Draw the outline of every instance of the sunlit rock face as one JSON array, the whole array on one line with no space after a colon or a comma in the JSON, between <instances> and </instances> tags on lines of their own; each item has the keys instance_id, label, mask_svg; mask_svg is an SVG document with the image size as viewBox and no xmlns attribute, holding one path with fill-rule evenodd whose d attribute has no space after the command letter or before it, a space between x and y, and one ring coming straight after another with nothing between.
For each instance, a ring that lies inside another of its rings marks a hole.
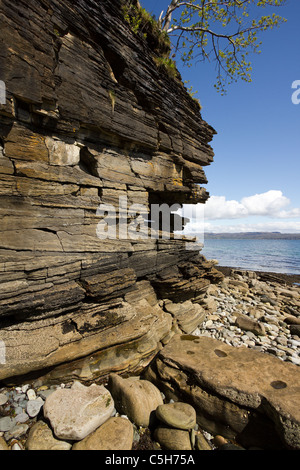
<instances>
[{"instance_id":1,"label":"sunlit rock face","mask_svg":"<svg viewBox=\"0 0 300 470\"><path fill-rule=\"evenodd\" d=\"M167 231L154 219L155 232L149 230L147 219L154 218L152 206L205 203L209 195L201 185L207 183L203 168L214 160L210 143L215 132L202 118L198 106L187 93L180 80L169 77L166 71L156 66L153 58L159 51L153 37L134 34L123 16L121 0L98 2L90 0L59 2L55 0L16 2L2 0L1 7L0 79L6 86L6 104L0 105L0 211L1 215L0 240L0 343L2 347L0 380L31 373L56 379L69 376L88 380L116 371L137 371L144 367L183 324L185 334L203 320L203 313L189 303L200 303L209 284L220 280L220 274L199 253L199 249L190 249L194 242L173 236L173 232L185 222L177 216L172 217ZM165 301L176 303L188 302L187 317L176 307L165 309ZM169 235L161 237L161 229Z\"/></svg>"}]
</instances>

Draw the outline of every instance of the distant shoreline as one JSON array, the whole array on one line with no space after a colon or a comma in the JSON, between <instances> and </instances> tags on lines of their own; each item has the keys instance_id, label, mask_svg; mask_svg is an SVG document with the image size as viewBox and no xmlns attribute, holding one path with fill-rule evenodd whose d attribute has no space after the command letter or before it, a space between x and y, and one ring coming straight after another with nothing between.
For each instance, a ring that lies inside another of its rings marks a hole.
<instances>
[{"instance_id":1,"label":"distant shoreline","mask_svg":"<svg viewBox=\"0 0 300 470\"><path fill-rule=\"evenodd\" d=\"M288 274L272 272L257 271L257 270L243 268L223 266L216 265L215 268L221 272L226 276L230 276L232 270L238 271L242 271L255 272L258 278L262 279L260 280L273 281L282 284L290 285L290 286L296 283L300 285L300 275L294 274Z\"/></svg>"},{"instance_id":2,"label":"distant shoreline","mask_svg":"<svg viewBox=\"0 0 300 470\"><path fill-rule=\"evenodd\" d=\"M277 240L275 239L284 240L282 239L289 240L300 240L300 234L294 233L288 233L288 234L277 232L253 232L221 233L216 233L208 232L204 234L204 240L207 239L254 239L254 240L258 239L262 239Z\"/></svg>"}]
</instances>

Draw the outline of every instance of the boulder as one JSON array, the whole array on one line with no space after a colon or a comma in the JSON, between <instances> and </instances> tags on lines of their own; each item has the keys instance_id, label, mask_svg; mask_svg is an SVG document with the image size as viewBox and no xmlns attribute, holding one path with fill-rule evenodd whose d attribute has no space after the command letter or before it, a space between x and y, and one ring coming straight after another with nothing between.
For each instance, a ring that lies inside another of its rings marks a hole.
<instances>
[{"instance_id":1,"label":"boulder","mask_svg":"<svg viewBox=\"0 0 300 470\"><path fill-rule=\"evenodd\" d=\"M44 407L44 415L50 422L56 437L60 439L69 440L82 440L107 420L112 414L114 410L114 402L110 393L104 386L98 386L94 384L88 387L84 386L79 382L75 382L71 388L58 389L47 398Z\"/></svg>"},{"instance_id":2,"label":"boulder","mask_svg":"<svg viewBox=\"0 0 300 470\"><path fill-rule=\"evenodd\" d=\"M171 427L184 430L189 430L194 428L196 424L196 413L194 408L190 405L186 403L178 402L173 403L164 404L157 407L156 412L156 417L163 423Z\"/></svg>"},{"instance_id":3,"label":"boulder","mask_svg":"<svg viewBox=\"0 0 300 470\"><path fill-rule=\"evenodd\" d=\"M39 420L34 424L30 430L28 437L26 441L26 450L51 451L55 451L70 450L72 446L70 443L60 440L55 438L52 431L49 427L45 421Z\"/></svg>"},{"instance_id":4,"label":"boulder","mask_svg":"<svg viewBox=\"0 0 300 470\"><path fill-rule=\"evenodd\" d=\"M191 451L192 449L190 437L190 433L188 431L184 430L175 429L163 426L158 426L154 432L154 438L161 446L165 450L170 450Z\"/></svg>"},{"instance_id":5,"label":"boulder","mask_svg":"<svg viewBox=\"0 0 300 470\"><path fill-rule=\"evenodd\" d=\"M88 451L95 450L102 451L106 450L109 451L113 450L124 451L128 451L132 449L134 431L133 433L133 426L129 420L121 417L113 417L110 418L96 430L81 441L73 445L72 450L83 450Z\"/></svg>"},{"instance_id":6,"label":"boulder","mask_svg":"<svg viewBox=\"0 0 300 470\"><path fill-rule=\"evenodd\" d=\"M300 449L300 416L298 402L300 390L300 369L296 365L282 362L276 357L246 348L235 348L213 338L188 335L177 335L160 352L154 365L150 367L152 380L168 395L190 403L195 407L197 414L197 422L205 429L216 434L221 434L226 437L240 439L241 444L251 441L251 445L260 445L263 441L265 446L294 449Z\"/></svg>"},{"instance_id":7,"label":"boulder","mask_svg":"<svg viewBox=\"0 0 300 470\"><path fill-rule=\"evenodd\" d=\"M132 377L125 379L115 374L110 374L108 387L113 397L116 407L119 412L128 416L128 418L138 426L147 427L152 423L155 413L155 411L158 406L163 404L163 400L159 389L149 381L145 380L141 380L137 377Z\"/></svg>"}]
</instances>

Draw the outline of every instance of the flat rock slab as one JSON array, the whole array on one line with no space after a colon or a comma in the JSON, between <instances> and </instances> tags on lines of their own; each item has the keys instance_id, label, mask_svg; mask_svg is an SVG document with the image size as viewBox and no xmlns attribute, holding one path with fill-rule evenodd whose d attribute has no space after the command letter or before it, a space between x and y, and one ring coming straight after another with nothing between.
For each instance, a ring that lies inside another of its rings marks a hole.
<instances>
[{"instance_id":1,"label":"flat rock slab","mask_svg":"<svg viewBox=\"0 0 300 470\"><path fill-rule=\"evenodd\" d=\"M259 411L273 421L276 429L284 443L288 446L294 448L300 448L300 409L299 405L300 389L300 369L296 365L285 363L270 355L248 349L243 347L237 348L230 346L223 342L207 337L201 337L189 335L176 335L164 349L160 352L157 364L160 370L160 363L170 366L176 371L183 371L193 382L197 386L241 407ZM168 379L165 374L164 380Z\"/></svg>"},{"instance_id":2,"label":"flat rock slab","mask_svg":"<svg viewBox=\"0 0 300 470\"><path fill-rule=\"evenodd\" d=\"M94 384L89 387L87 387L76 381L70 389L59 389L52 393L46 400L44 407L44 416L49 419L52 428L55 434L59 439L70 440L82 440L109 419L114 410L114 402L110 393L104 386L98 386Z\"/></svg>"}]
</instances>

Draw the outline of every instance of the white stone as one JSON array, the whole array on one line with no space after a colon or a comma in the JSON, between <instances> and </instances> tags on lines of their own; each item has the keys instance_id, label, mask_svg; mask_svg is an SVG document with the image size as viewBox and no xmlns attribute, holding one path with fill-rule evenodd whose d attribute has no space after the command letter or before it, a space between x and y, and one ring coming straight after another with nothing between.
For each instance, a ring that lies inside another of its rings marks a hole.
<instances>
[{"instance_id":1,"label":"white stone","mask_svg":"<svg viewBox=\"0 0 300 470\"><path fill-rule=\"evenodd\" d=\"M27 396L28 400L36 400L36 394L34 390L33 389L29 389L28 391L27 389Z\"/></svg>"},{"instance_id":2,"label":"white stone","mask_svg":"<svg viewBox=\"0 0 300 470\"><path fill-rule=\"evenodd\" d=\"M47 398L44 407L44 416L49 419L52 427L57 438L65 440L81 440L100 426L111 416L114 411L114 402L110 393L104 386L100 386L93 384L89 388L76 381L71 388L58 389Z\"/></svg>"},{"instance_id":3,"label":"white stone","mask_svg":"<svg viewBox=\"0 0 300 470\"><path fill-rule=\"evenodd\" d=\"M44 403L44 402L41 397L39 397L35 400L32 400L28 401L26 409L27 414L32 418L37 416L39 413Z\"/></svg>"},{"instance_id":4,"label":"white stone","mask_svg":"<svg viewBox=\"0 0 300 470\"><path fill-rule=\"evenodd\" d=\"M19 451L23 450L20 444L18 443L14 443L11 449L11 450L15 451Z\"/></svg>"}]
</instances>

